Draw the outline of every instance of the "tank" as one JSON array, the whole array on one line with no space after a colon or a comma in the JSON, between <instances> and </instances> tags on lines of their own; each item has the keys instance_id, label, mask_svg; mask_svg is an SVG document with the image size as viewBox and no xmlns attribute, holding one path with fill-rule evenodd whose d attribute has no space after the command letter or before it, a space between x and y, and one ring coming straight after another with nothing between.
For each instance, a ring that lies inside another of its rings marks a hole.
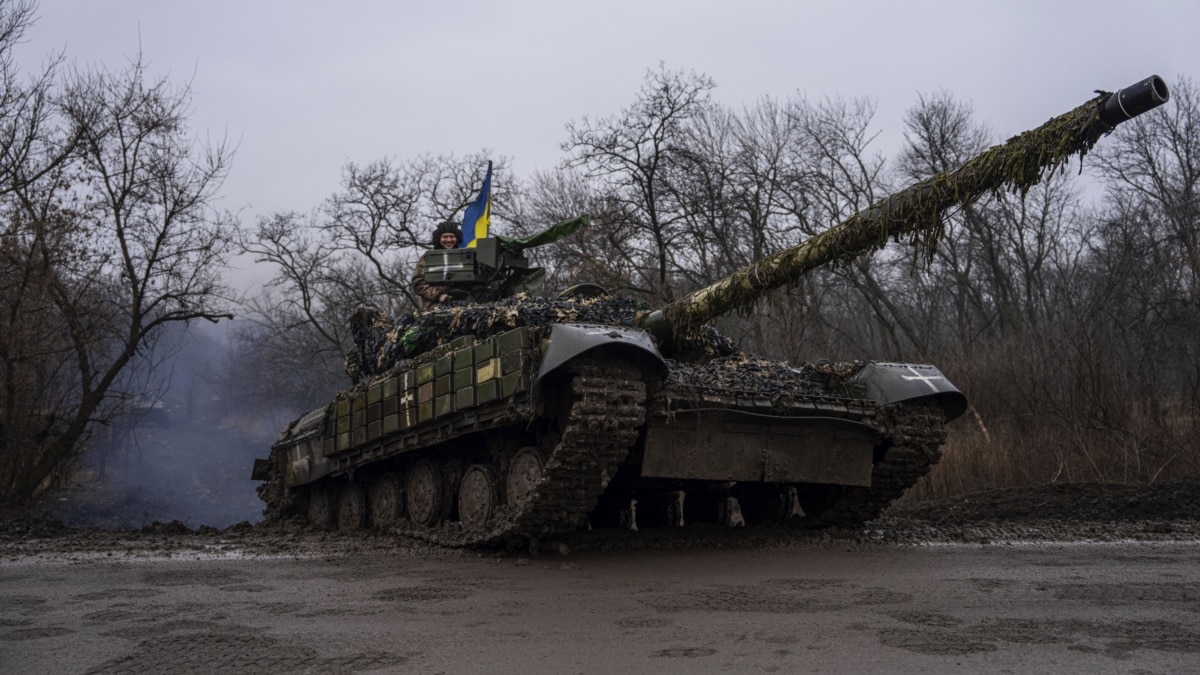
<instances>
[{"instance_id":1,"label":"tank","mask_svg":"<svg viewBox=\"0 0 1200 675\"><path fill-rule=\"evenodd\" d=\"M298 516L317 529L383 527L446 546L494 546L535 542L587 528L685 527L699 522L727 526L787 523L804 527L853 527L876 517L938 462L948 425L969 407L965 396L934 365L854 361L790 364L741 353L709 323L820 266L880 249L888 239L904 238L931 252L947 209L972 202L990 190L1024 191L1075 155L1081 156L1116 125L1169 99L1166 83L1155 75L1115 93L1101 92L1083 105L986 151L960 167L900 190L823 233L654 311L586 284L551 299L537 296L542 271L529 265L524 250L568 235L587 219L563 223L525 240L489 236L475 248L427 252L427 280L468 290L467 301L393 319L363 309L352 319L357 344L346 365L357 384L288 425L253 471L268 521Z\"/></svg>"}]
</instances>

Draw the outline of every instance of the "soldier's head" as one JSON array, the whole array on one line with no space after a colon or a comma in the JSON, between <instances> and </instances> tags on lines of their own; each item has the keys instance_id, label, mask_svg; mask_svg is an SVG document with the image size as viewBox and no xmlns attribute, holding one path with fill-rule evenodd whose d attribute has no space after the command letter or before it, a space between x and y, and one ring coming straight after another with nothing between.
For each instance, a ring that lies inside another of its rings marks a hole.
<instances>
[{"instance_id":1,"label":"soldier's head","mask_svg":"<svg viewBox=\"0 0 1200 675\"><path fill-rule=\"evenodd\" d=\"M432 239L433 248L438 249L449 249L457 247L462 240L462 236L457 224L452 221L445 221L434 231Z\"/></svg>"}]
</instances>

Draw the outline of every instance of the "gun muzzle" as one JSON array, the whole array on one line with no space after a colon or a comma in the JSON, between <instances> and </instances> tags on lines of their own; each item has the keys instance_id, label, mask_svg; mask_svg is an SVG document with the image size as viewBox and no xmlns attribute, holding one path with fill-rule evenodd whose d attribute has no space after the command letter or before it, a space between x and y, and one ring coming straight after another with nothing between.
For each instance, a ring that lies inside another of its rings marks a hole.
<instances>
[{"instance_id":1,"label":"gun muzzle","mask_svg":"<svg viewBox=\"0 0 1200 675\"><path fill-rule=\"evenodd\" d=\"M1122 89L1111 95L1101 104L1100 119L1113 128L1120 123L1161 105L1169 100L1169 90L1164 80L1155 74L1146 79Z\"/></svg>"}]
</instances>

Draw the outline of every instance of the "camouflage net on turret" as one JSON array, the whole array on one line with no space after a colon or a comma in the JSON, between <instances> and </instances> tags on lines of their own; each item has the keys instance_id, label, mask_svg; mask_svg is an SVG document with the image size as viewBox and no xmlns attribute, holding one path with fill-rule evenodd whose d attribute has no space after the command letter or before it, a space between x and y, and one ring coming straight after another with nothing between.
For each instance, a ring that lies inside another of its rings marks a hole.
<instances>
[{"instance_id":1,"label":"camouflage net on turret","mask_svg":"<svg viewBox=\"0 0 1200 675\"><path fill-rule=\"evenodd\" d=\"M886 198L811 239L763 259L710 286L662 308L675 336L687 336L717 316L739 309L750 308L771 290L796 282L809 271L828 264L846 263L858 256L882 249L890 239L907 240L926 260L932 257L944 232L946 214L953 208L966 206L987 194L1007 190L1022 195L1047 176L1062 167L1073 156L1083 157L1101 137L1114 128L1100 119L1100 107L1110 94L1104 93L1075 109L993 147L953 171L943 172Z\"/></svg>"},{"instance_id":2,"label":"camouflage net on turret","mask_svg":"<svg viewBox=\"0 0 1200 675\"><path fill-rule=\"evenodd\" d=\"M608 296L585 298L551 299L521 295L483 304L452 303L427 311L403 315L393 320L378 312L362 309L352 318L351 327L355 337L356 350L346 357L346 372L357 381L390 371L398 364L423 354L436 353L455 339L465 336L481 338L499 334L518 327L543 327L563 323L590 323L635 327L638 317L646 311L646 304L631 299ZM728 356L736 351L731 341L710 325L699 330L689 345L711 356Z\"/></svg>"},{"instance_id":3,"label":"camouflage net on turret","mask_svg":"<svg viewBox=\"0 0 1200 675\"><path fill-rule=\"evenodd\" d=\"M638 317L646 311L643 302L608 296L573 299L552 299L522 296L484 304L453 303L433 310L403 315L393 320L378 312L361 309L350 321L356 337L356 350L347 356L347 372L358 382L365 382L399 367L410 368L413 360L433 359L451 350L450 343L463 336L481 338L496 335L518 327L534 328L536 339L546 336L542 330L559 323L589 323L635 327ZM687 345L691 360L668 359L668 375L664 392L677 401L690 400L695 408L709 395L734 396L745 394L761 399L765 394L772 399L794 400L799 397L856 395L846 389L845 380L865 365L862 361L805 363L794 367L786 363L738 352L730 339L708 324Z\"/></svg>"}]
</instances>

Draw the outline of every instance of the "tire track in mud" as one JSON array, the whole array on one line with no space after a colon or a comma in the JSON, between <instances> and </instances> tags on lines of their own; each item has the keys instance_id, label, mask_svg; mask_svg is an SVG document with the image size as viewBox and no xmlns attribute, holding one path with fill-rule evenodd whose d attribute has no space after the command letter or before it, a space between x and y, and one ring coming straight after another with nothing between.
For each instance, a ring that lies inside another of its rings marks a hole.
<instances>
[{"instance_id":1,"label":"tire track in mud","mask_svg":"<svg viewBox=\"0 0 1200 675\"><path fill-rule=\"evenodd\" d=\"M950 617L892 614L891 619L909 625L872 628L856 626L861 629L874 631L881 644L920 654L932 655L965 654L997 651L1004 643L1029 646L1054 645L1076 652L1101 654L1116 659L1123 659L1132 652L1141 650L1200 655L1200 635L1194 625L1165 621L1102 621L1026 619L994 619L966 625Z\"/></svg>"},{"instance_id":2,"label":"tire track in mud","mask_svg":"<svg viewBox=\"0 0 1200 675\"><path fill-rule=\"evenodd\" d=\"M0 642L19 642L27 640L55 637L71 634L75 631L56 622L43 625L35 625L35 621L50 613L51 608L47 600L41 596L30 594L12 594L10 595L0 595Z\"/></svg>"},{"instance_id":3,"label":"tire track in mud","mask_svg":"<svg viewBox=\"0 0 1200 675\"><path fill-rule=\"evenodd\" d=\"M385 651L370 651L344 656L321 656L311 647L298 641L281 639L261 634L247 626L226 626L223 630L171 636L161 639L143 640L131 654L107 662L86 672L93 674L138 672L166 672L182 674L224 672L255 673L292 673L296 672L347 673L389 667L403 667L411 655Z\"/></svg>"},{"instance_id":4,"label":"tire track in mud","mask_svg":"<svg viewBox=\"0 0 1200 675\"><path fill-rule=\"evenodd\" d=\"M153 571L145 573L142 580L146 585L153 587L168 587L192 585L214 586L219 587L248 582L248 577L242 574L225 570L201 568L197 569L183 567L177 570L163 571Z\"/></svg>"},{"instance_id":5,"label":"tire track in mud","mask_svg":"<svg viewBox=\"0 0 1200 675\"><path fill-rule=\"evenodd\" d=\"M280 591L276 585L264 583L255 575L204 565L197 567L181 566L135 573L141 586L126 586L69 595L59 601L57 611L76 616L81 633L115 640L119 655L91 668L88 673L149 672L192 673L230 672L265 673L316 672L338 673L403 667L417 653L374 648L347 654L295 638L269 635L269 629L231 620L231 615L264 616L287 614L300 619L381 614L396 604L412 604L467 597L472 591L445 582L377 592L373 608L344 605L320 606L299 602L258 602L253 596ZM24 642L73 635L77 630L55 621L44 622L55 603L35 594L0 595L0 642ZM178 600L195 592L186 587L198 588L209 598L202 602Z\"/></svg>"},{"instance_id":6,"label":"tire track in mud","mask_svg":"<svg viewBox=\"0 0 1200 675\"><path fill-rule=\"evenodd\" d=\"M7 642L18 642L22 641L57 637L74 634L76 631L70 628L60 625L42 626L24 627L2 632L0 632L0 641Z\"/></svg>"},{"instance_id":7,"label":"tire track in mud","mask_svg":"<svg viewBox=\"0 0 1200 675\"><path fill-rule=\"evenodd\" d=\"M921 602L909 593L834 579L771 579L755 584L727 584L670 592L645 591L639 601L656 612L671 614L685 612L744 612L748 614L813 614L842 612L859 608L875 609L875 620L852 622L851 629L873 633L881 645L923 655L947 656L989 653L1013 645L1051 645L1073 651L1120 659L1140 650L1181 654L1200 654L1200 626L1195 622L1166 620L1105 620L1009 617L973 621L920 607ZM1060 603L1073 603L1090 608L1152 605L1172 611L1200 613L1200 583L1040 583L1001 578L971 577L960 580L977 593L1025 596L1039 593ZM763 645L803 643L799 635L759 633L751 636ZM665 628L668 623L645 618L627 618L617 624L625 628ZM682 657L699 655L688 647L666 649L653 656Z\"/></svg>"},{"instance_id":8,"label":"tire track in mud","mask_svg":"<svg viewBox=\"0 0 1200 675\"><path fill-rule=\"evenodd\" d=\"M1110 606L1128 605L1146 602L1171 603L1181 603L1182 609L1200 613L1200 584L1174 583L1131 583L1127 584L1109 583L1074 583L1055 586L1053 592L1055 597L1060 600L1083 601L1093 605Z\"/></svg>"},{"instance_id":9,"label":"tire track in mud","mask_svg":"<svg viewBox=\"0 0 1200 675\"><path fill-rule=\"evenodd\" d=\"M911 602L911 595L878 587L864 586L837 579L773 579L750 585L714 585L699 589L668 593L651 593L641 602L659 612L701 611L706 612L746 612L796 614L834 612L860 606L883 606Z\"/></svg>"},{"instance_id":10,"label":"tire track in mud","mask_svg":"<svg viewBox=\"0 0 1200 675\"><path fill-rule=\"evenodd\" d=\"M1139 650L1185 654L1200 654L1200 626L1195 621L1143 620L1128 617L1111 621L1089 619L1016 617L992 618L971 622L947 614L919 609L903 609L882 613L885 625L855 625L860 630L874 631L881 644L925 655L968 654L996 651L1006 644L1028 646L1051 645L1074 652L1096 654L1120 660ZM1066 610L1081 609L1154 606L1168 612L1200 613L1200 583L1056 583L1024 582L1012 579L972 577L962 580L982 594L1000 593L1022 597L1041 596L1052 599Z\"/></svg>"},{"instance_id":11,"label":"tire track in mud","mask_svg":"<svg viewBox=\"0 0 1200 675\"><path fill-rule=\"evenodd\" d=\"M77 601L94 601L124 599L124 598L135 599L146 598L161 595L164 591L153 588L140 588L133 587L129 588L117 588L74 595L72 598Z\"/></svg>"}]
</instances>

